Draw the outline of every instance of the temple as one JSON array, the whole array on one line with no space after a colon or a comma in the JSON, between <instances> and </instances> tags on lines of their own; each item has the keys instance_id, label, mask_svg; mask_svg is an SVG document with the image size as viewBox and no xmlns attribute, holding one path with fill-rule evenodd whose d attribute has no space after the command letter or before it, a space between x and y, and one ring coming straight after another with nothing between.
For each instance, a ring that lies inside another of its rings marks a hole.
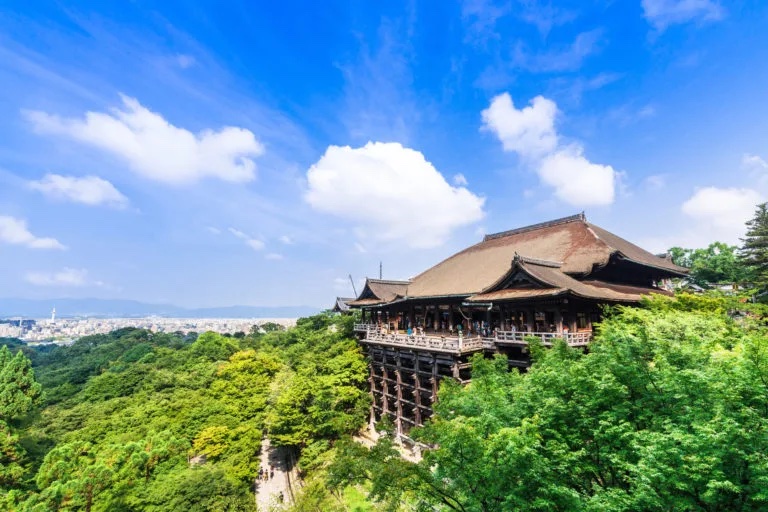
<instances>
[{"instance_id":1,"label":"temple","mask_svg":"<svg viewBox=\"0 0 768 512\"><path fill-rule=\"evenodd\" d=\"M584 213L486 236L481 242L454 255L407 281L368 279L360 295L346 304L362 310L362 323L355 325L355 331L369 359L370 389L373 399L371 421L375 422L385 415L390 415L401 437L430 417L440 380L447 377L467 383L470 377L469 356L475 353L505 354L511 367L529 367L528 341L532 335L547 346L560 337L573 347L586 347L600 318L603 305L629 305L638 303L643 296L654 293L669 294L662 285L670 278L684 276L687 270L674 264L668 258L657 256L587 221Z\"/></svg>"}]
</instances>

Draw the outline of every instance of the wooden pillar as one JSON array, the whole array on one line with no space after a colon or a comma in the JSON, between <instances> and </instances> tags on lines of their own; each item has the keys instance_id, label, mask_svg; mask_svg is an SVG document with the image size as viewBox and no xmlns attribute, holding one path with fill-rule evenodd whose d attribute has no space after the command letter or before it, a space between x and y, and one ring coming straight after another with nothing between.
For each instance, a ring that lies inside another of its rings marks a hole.
<instances>
[{"instance_id":1,"label":"wooden pillar","mask_svg":"<svg viewBox=\"0 0 768 512\"><path fill-rule=\"evenodd\" d=\"M535 312L533 308L529 308L525 310L525 319L527 328L529 332L533 332L535 329Z\"/></svg>"},{"instance_id":2,"label":"wooden pillar","mask_svg":"<svg viewBox=\"0 0 768 512\"><path fill-rule=\"evenodd\" d=\"M432 361L432 401L433 405L437 400L438 382L439 379L438 374L438 370L437 359L435 355L431 353Z\"/></svg>"},{"instance_id":3,"label":"wooden pillar","mask_svg":"<svg viewBox=\"0 0 768 512\"><path fill-rule=\"evenodd\" d=\"M382 415L389 415L389 404L388 400L389 388L389 372L385 365L386 363L386 357L383 353L382 356Z\"/></svg>"},{"instance_id":4,"label":"wooden pillar","mask_svg":"<svg viewBox=\"0 0 768 512\"><path fill-rule=\"evenodd\" d=\"M397 398L396 405L396 422L395 420L396 431L398 435L403 435L403 423L402 416L403 418L402 395L401 354L400 350L396 350L396 369L395 373L396 377L396 394Z\"/></svg>"},{"instance_id":5,"label":"wooden pillar","mask_svg":"<svg viewBox=\"0 0 768 512\"><path fill-rule=\"evenodd\" d=\"M414 371L414 389L415 417L414 419L417 426L422 426L421 415L421 383L419 354L415 352Z\"/></svg>"},{"instance_id":6,"label":"wooden pillar","mask_svg":"<svg viewBox=\"0 0 768 512\"><path fill-rule=\"evenodd\" d=\"M507 313L505 305L501 305L500 308L500 329L501 331L505 331L509 330L507 324Z\"/></svg>"},{"instance_id":7,"label":"wooden pillar","mask_svg":"<svg viewBox=\"0 0 768 512\"><path fill-rule=\"evenodd\" d=\"M563 318L561 308L560 309L559 305L555 311L555 329L557 333L562 333L563 331Z\"/></svg>"},{"instance_id":8,"label":"wooden pillar","mask_svg":"<svg viewBox=\"0 0 768 512\"><path fill-rule=\"evenodd\" d=\"M408 315L408 324L405 328L410 327L415 330L416 325L415 324L415 318L414 307L412 304L409 308Z\"/></svg>"},{"instance_id":9,"label":"wooden pillar","mask_svg":"<svg viewBox=\"0 0 768 512\"><path fill-rule=\"evenodd\" d=\"M371 405L369 423L372 428L375 424L375 416L376 396L375 392L377 387L376 384L376 377L374 369L374 363L372 359L369 364L370 372L369 377L370 389L370 393L372 400Z\"/></svg>"}]
</instances>

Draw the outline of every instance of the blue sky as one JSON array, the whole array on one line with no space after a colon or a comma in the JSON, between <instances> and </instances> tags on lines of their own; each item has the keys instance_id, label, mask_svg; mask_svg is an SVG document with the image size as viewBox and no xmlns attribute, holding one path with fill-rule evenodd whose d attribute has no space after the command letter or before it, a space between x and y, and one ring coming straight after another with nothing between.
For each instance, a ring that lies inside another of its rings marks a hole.
<instances>
[{"instance_id":1,"label":"blue sky","mask_svg":"<svg viewBox=\"0 0 768 512\"><path fill-rule=\"evenodd\" d=\"M376 276L382 260L385 278L407 278L490 233L583 211L590 220L655 252L674 245L703 246L716 239L736 243L755 204L768 198L768 10L764 2L720 2L715 0L388 2L67 2L7 3L0 12L0 295L25 298L82 297L127 298L192 306L240 304L330 306L335 295L352 295L348 277Z\"/></svg>"}]
</instances>

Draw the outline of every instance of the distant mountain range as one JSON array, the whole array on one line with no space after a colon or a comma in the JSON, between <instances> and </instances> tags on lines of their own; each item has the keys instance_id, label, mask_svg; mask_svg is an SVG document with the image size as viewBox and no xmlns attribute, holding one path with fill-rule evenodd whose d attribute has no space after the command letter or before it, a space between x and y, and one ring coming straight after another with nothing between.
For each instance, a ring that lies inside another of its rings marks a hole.
<instances>
[{"instance_id":1,"label":"distant mountain range","mask_svg":"<svg viewBox=\"0 0 768 512\"><path fill-rule=\"evenodd\" d=\"M103 299L76 299L68 298L39 300L27 299L5 298L0 300L0 318L21 316L35 318L50 318L52 308L56 307L56 316L60 318L73 317L92 317L115 318L156 316L184 318L294 318L307 316L318 313L319 309L306 306L232 306L205 308L185 308L167 304L152 304L131 300Z\"/></svg>"}]
</instances>

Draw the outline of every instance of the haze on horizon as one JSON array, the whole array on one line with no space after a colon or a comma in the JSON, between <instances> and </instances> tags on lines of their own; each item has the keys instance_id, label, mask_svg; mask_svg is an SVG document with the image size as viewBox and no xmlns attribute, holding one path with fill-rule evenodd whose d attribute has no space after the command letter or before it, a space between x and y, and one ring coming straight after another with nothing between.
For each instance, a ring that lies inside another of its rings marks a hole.
<instances>
[{"instance_id":1,"label":"haze on horizon","mask_svg":"<svg viewBox=\"0 0 768 512\"><path fill-rule=\"evenodd\" d=\"M3 296L33 299L58 297L127 299L192 307L244 304L330 306L335 295L352 296L349 274L360 284L383 264L384 277L404 279L494 232L585 211L589 220L650 250L660 252L672 246L702 247L716 240L737 244L756 205L768 197L768 4L761 2L638 0L623 2L464 1L430 5L400 1L374 6L341 2L307 5L241 2L192 5L181 1L92 4L43 0L0 7L0 116L0 279Z\"/></svg>"}]
</instances>

